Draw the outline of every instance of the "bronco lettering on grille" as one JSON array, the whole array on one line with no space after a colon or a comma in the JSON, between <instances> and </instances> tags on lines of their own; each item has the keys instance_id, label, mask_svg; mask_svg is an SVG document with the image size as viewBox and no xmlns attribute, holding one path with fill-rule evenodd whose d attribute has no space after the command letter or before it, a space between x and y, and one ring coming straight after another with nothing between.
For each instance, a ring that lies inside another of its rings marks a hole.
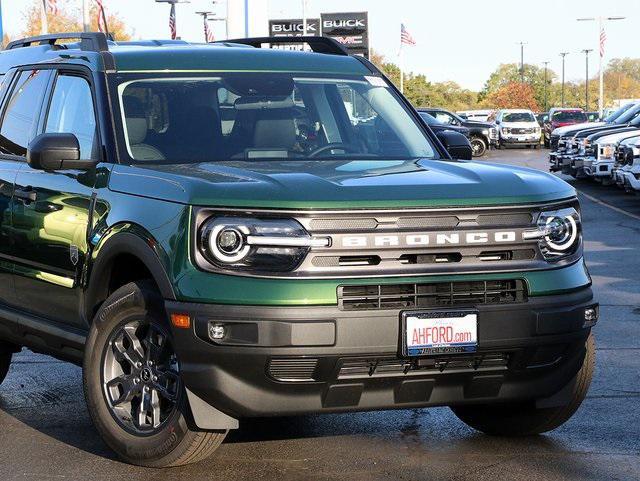
<instances>
[{"instance_id":1,"label":"bronco lettering on grille","mask_svg":"<svg viewBox=\"0 0 640 481\"><path fill-rule=\"evenodd\" d=\"M427 234L389 235L364 236L366 235L342 237L342 248L367 247L421 246L432 245L440 246L445 245L466 245L490 243L512 243L516 241L517 236L515 231L500 231L494 232L443 233Z\"/></svg>"}]
</instances>

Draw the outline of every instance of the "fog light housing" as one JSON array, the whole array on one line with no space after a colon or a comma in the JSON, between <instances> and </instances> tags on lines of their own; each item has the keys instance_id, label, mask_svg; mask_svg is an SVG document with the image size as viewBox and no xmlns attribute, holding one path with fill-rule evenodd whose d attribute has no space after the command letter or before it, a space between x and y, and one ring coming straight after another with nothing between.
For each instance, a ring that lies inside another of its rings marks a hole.
<instances>
[{"instance_id":1,"label":"fog light housing","mask_svg":"<svg viewBox=\"0 0 640 481\"><path fill-rule=\"evenodd\" d=\"M226 329L224 325L220 324L211 324L209 327L209 335L212 340L223 340L226 334Z\"/></svg>"},{"instance_id":2,"label":"fog light housing","mask_svg":"<svg viewBox=\"0 0 640 481\"><path fill-rule=\"evenodd\" d=\"M584 315L584 321L583 328L587 328L592 327L596 324L599 318L599 309L598 305L596 305L585 308Z\"/></svg>"}]
</instances>

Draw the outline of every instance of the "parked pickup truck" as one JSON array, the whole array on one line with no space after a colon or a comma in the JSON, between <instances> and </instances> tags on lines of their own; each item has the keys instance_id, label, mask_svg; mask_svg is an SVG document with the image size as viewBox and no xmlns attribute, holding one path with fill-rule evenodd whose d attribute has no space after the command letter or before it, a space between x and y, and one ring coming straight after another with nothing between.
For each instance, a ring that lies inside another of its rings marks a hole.
<instances>
[{"instance_id":1,"label":"parked pickup truck","mask_svg":"<svg viewBox=\"0 0 640 481\"><path fill-rule=\"evenodd\" d=\"M432 116L438 121L446 125L455 126L460 126L468 128L470 141L473 151L473 157L480 157L486 154L491 146L497 146L498 142L498 130L495 124L470 120L466 120L456 114L441 108L420 108L419 112L426 112Z\"/></svg>"},{"instance_id":2,"label":"parked pickup truck","mask_svg":"<svg viewBox=\"0 0 640 481\"><path fill-rule=\"evenodd\" d=\"M207 458L245 418L447 406L464 422L483 433L504 436L534 435L557 428L572 417L587 394L594 368L595 344L591 332L599 316L584 258L580 209L575 189L555 176L532 169L472 162L468 139L450 130L435 134L394 86L367 58L349 55L341 44L324 37L238 39L203 46L180 41L111 42L102 33L51 34L10 42L0 56L0 383L15 353L24 347L79 364L89 413L104 442L126 462L155 467L182 465ZM265 45L307 42L310 52L269 49Z\"/></svg>"}]
</instances>

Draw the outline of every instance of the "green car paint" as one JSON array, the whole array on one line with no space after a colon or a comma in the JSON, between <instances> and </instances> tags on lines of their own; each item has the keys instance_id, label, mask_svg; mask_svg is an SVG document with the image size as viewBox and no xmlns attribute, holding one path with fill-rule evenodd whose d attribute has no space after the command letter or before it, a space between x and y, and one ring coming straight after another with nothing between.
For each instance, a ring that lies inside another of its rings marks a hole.
<instances>
[{"instance_id":1,"label":"green car paint","mask_svg":"<svg viewBox=\"0 0 640 481\"><path fill-rule=\"evenodd\" d=\"M88 51L77 55L43 46L25 50L18 63L13 53L0 55L0 74L18 65L59 64L90 69L96 84L97 105L105 107L98 112L105 155L95 172L52 175L7 163L5 172L28 174L54 208L53 212L24 213L13 208L13 222L22 222L28 245L42 257L26 263L27 251L14 248L15 265L3 261L3 272L14 272L17 286L24 292L48 293L64 319L85 328L92 313L85 294L91 290L93 268L117 237L127 233L141 240L163 270L170 288L162 294L179 301L227 304L301 306L337 304L336 288L354 279L265 279L206 272L196 267L189 250L193 234L192 215L193 207L229 207L254 211L262 209L383 209L500 206L544 203L574 199L576 190L554 176L529 169L463 161L418 159L378 161L231 161L169 165L150 164L126 165L118 155L122 142L122 125L115 99L109 97L108 79L118 73L149 72L290 72L366 75L370 73L360 61L349 57L244 48L180 47L115 47L103 55ZM456 280L526 279L531 297L572 291L591 284L583 260L568 266L540 271L482 274L422 276L358 279L359 284L432 282ZM46 228L67 215L75 218L66 233ZM104 71L104 55L113 56L115 70ZM79 249L76 263L68 260L70 247ZM82 307L73 315L67 307L80 303ZM34 291L34 282L47 288ZM3 235L12 231L2 226Z\"/></svg>"}]
</instances>

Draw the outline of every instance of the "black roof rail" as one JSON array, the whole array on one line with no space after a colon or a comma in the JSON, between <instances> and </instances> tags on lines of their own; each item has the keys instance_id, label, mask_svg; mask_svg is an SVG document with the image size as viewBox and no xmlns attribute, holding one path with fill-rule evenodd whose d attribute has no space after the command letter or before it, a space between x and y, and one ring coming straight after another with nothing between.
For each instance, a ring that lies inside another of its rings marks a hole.
<instances>
[{"instance_id":1,"label":"black roof rail","mask_svg":"<svg viewBox=\"0 0 640 481\"><path fill-rule=\"evenodd\" d=\"M313 52L326 54L341 55L350 55L342 44L331 38L320 36L307 36L289 37L279 36L277 37L259 37L251 38L233 39L216 42L223 44L238 44L249 45L257 48L261 48L263 44L296 44L305 43L309 45Z\"/></svg>"},{"instance_id":2,"label":"black roof rail","mask_svg":"<svg viewBox=\"0 0 640 481\"><path fill-rule=\"evenodd\" d=\"M101 32L79 32L77 33L67 33L49 34L25 38L13 41L7 45L6 50L10 50L19 48L32 46L34 44L42 45L47 44L53 46L59 40L71 40L76 39L80 40L80 49L86 51L103 52L109 50L108 40L105 34Z\"/></svg>"}]
</instances>

